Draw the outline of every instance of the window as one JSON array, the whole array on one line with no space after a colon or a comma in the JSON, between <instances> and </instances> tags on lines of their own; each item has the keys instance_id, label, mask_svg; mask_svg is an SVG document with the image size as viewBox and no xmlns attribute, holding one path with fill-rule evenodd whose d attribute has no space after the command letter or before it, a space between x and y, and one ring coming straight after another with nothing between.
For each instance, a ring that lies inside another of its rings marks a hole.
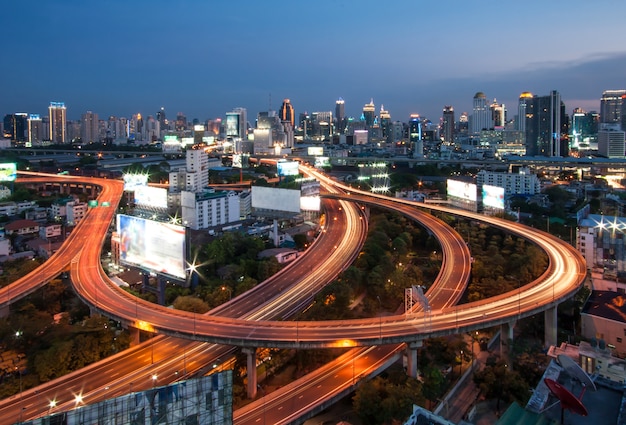
<instances>
[{"instance_id":1,"label":"window","mask_svg":"<svg viewBox=\"0 0 626 425\"><path fill-rule=\"evenodd\" d=\"M617 343L622 343L622 338L621 337L617 337Z\"/></svg>"}]
</instances>

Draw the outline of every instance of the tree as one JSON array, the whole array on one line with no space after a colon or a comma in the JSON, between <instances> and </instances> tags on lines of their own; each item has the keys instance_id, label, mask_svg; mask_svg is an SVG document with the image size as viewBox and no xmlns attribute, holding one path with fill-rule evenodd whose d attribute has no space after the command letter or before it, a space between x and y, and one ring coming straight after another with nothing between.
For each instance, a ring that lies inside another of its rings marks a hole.
<instances>
[{"instance_id":1,"label":"tree","mask_svg":"<svg viewBox=\"0 0 626 425\"><path fill-rule=\"evenodd\" d=\"M173 305L175 309L198 313L202 314L206 312L210 309L209 305L206 302L199 298L194 296L179 296L174 300Z\"/></svg>"}]
</instances>

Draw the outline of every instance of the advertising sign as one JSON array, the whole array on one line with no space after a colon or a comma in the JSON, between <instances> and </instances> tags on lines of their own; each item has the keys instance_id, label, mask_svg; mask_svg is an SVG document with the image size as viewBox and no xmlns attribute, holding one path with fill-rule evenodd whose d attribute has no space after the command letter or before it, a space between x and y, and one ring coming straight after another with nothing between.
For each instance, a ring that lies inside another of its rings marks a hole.
<instances>
[{"instance_id":1,"label":"advertising sign","mask_svg":"<svg viewBox=\"0 0 626 425\"><path fill-rule=\"evenodd\" d=\"M15 181L16 177L16 163L0 163L0 181Z\"/></svg>"},{"instance_id":2,"label":"advertising sign","mask_svg":"<svg viewBox=\"0 0 626 425\"><path fill-rule=\"evenodd\" d=\"M124 264L140 267L152 271L169 275L183 279L186 277L185 234L185 228L177 225L149 220L143 218L117 214L117 230L120 240L120 261Z\"/></svg>"},{"instance_id":3,"label":"advertising sign","mask_svg":"<svg viewBox=\"0 0 626 425\"><path fill-rule=\"evenodd\" d=\"M482 185L482 201L484 207L488 207L500 209L504 209L504 188L495 186L487 185Z\"/></svg>"}]
</instances>

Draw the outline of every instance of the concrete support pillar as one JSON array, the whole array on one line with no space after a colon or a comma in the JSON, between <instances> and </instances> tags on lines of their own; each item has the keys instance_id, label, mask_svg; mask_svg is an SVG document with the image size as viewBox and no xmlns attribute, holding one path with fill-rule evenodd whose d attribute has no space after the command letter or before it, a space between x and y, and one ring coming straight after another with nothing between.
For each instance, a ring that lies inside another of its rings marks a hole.
<instances>
[{"instance_id":1,"label":"concrete support pillar","mask_svg":"<svg viewBox=\"0 0 626 425\"><path fill-rule=\"evenodd\" d=\"M508 322L502 324L500 330L500 352L502 357L508 356L509 352L509 347L512 343L514 338L514 331L513 333L516 321Z\"/></svg>"},{"instance_id":2,"label":"concrete support pillar","mask_svg":"<svg viewBox=\"0 0 626 425\"><path fill-rule=\"evenodd\" d=\"M407 360L407 368L406 372L408 376L413 378L417 378L417 361L418 359L417 354L417 350L423 346L423 341L418 341L407 344L406 350Z\"/></svg>"},{"instance_id":3,"label":"concrete support pillar","mask_svg":"<svg viewBox=\"0 0 626 425\"><path fill-rule=\"evenodd\" d=\"M254 399L257 394L257 379L256 356L256 348L243 348L243 352L247 355L247 394L249 399Z\"/></svg>"},{"instance_id":4,"label":"concrete support pillar","mask_svg":"<svg viewBox=\"0 0 626 425\"><path fill-rule=\"evenodd\" d=\"M552 308L545 310L544 314L545 324L544 326L545 330L544 339L546 348L552 345L557 346L557 306L552 307Z\"/></svg>"},{"instance_id":5,"label":"concrete support pillar","mask_svg":"<svg viewBox=\"0 0 626 425\"><path fill-rule=\"evenodd\" d=\"M137 328L130 326L128 328L130 339L130 346L135 346L139 344L140 342L140 330Z\"/></svg>"}]
</instances>

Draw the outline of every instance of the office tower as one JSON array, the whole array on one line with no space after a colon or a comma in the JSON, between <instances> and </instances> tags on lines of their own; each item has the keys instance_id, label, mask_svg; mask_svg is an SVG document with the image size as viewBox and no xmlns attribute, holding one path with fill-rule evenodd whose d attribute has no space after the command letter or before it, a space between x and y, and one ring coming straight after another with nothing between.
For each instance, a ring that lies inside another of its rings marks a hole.
<instances>
[{"instance_id":1,"label":"office tower","mask_svg":"<svg viewBox=\"0 0 626 425\"><path fill-rule=\"evenodd\" d=\"M625 151L625 132L620 130L620 123L604 123L601 130L598 133L598 153L608 158L618 158L622 159L626 158Z\"/></svg>"},{"instance_id":2,"label":"office tower","mask_svg":"<svg viewBox=\"0 0 626 425\"><path fill-rule=\"evenodd\" d=\"M487 102L487 98L483 92L477 92L473 99L473 106L472 115L470 119L470 130L471 134L477 134L484 129L488 129L492 128L492 121L490 117L490 111Z\"/></svg>"},{"instance_id":3,"label":"office tower","mask_svg":"<svg viewBox=\"0 0 626 425\"><path fill-rule=\"evenodd\" d=\"M142 115L139 113L133 115L129 123L129 139L139 141L144 140L142 139L143 131L143 120Z\"/></svg>"},{"instance_id":4,"label":"office tower","mask_svg":"<svg viewBox=\"0 0 626 425\"><path fill-rule=\"evenodd\" d=\"M27 133L28 123L28 114L24 113L5 114L4 121L4 137L17 142L22 142L26 141L28 137Z\"/></svg>"},{"instance_id":5,"label":"office tower","mask_svg":"<svg viewBox=\"0 0 626 425\"><path fill-rule=\"evenodd\" d=\"M547 156L549 157L566 155L567 147L562 145L563 141L568 139L562 135L566 133L568 119L565 113L565 107L558 92L553 90L548 96L534 96L532 99L532 107L533 113L529 115L527 109L526 130L526 154L530 156Z\"/></svg>"},{"instance_id":6,"label":"office tower","mask_svg":"<svg viewBox=\"0 0 626 425\"><path fill-rule=\"evenodd\" d=\"M382 138L386 140L389 144L393 142L393 138L392 123L390 113L384 109L384 105L381 104L381 108L379 114L379 125L381 133Z\"/></svg>"},{"instance_id":7,"label":"office tower","mask_svg":"<svg viewBox=\"0 0 626 425\"><path fill-rule=\"evenodd\" d=\"M340 97L336 102L335 109L336 131L340 134L344 134L346 126L345 125L345 101Z\"/></svg>"},{"instance_id":8,"label":"office tower","mask_svg":"<svg viewBox=\"0 0 626 425\"><path fill-rule=\"evenodd\" d=\"M621 120L621 129L624 131L626 131L626 94L622 95L622 99Z\"/></svg>"},{"instance_id":9,"label":"office tower","mask_svg":"<svg viewBox=\"0 0 626 425\"><path fill-rule=\"evenodd\" d=\"M30 114L28 120L28 141L32 144L41 142L43 139L43 123L41 118L39 114Z\"/></svg>"},{"instance_id":10,"label":"office tower","mask_svg":"<svg viewBox=\"0 0 626 425\"><path fill-rule=\"evenodd\" d=\"M418 114L411 114L409 122L409 142L413 153L412 158L423 158L424 154L423 153L422 126L420 118Z\"/></svg>"},{"instance_id":11,"label":"office tower","mask_svg":"<svg viewBox=\"0 0 626 425\"><path fill-rule=\"evenodd\" d=\"M234 108L232 112L226 113L226 136L232 138L237 138L243 140L247 140L247 109L239 107L238 108Z\"/></svg>"},{"instance_id":12,"label":"office tower","mask_svg":"<svg viewBox=\"0 0 626 425\"><path fill-rule=\"evenodd\" d=\"M161 107L159 111L157 112L156 117L157 121L159 121L159 126L161 130L167 130L168 124L164 107Z\"/></svg>"},{"instance_id":13,"label":"office tower","mask_svg":"<svg viewBox=\"0 0 626 425\"><path fill-rule=\"evenodd\" d=\"M606 90L602 93L600 115L601 123L622 123L621 115L623 102L622 100L624 95L626 95L626 90Z\"/></svg>"},{"instance_id":14,"label":"office tower","mask_svg":"<svg viewBox=\"0 0 626 425\"><path fill-rule=\"evenodd\" d=\"M443 111L442 129L443 141L447 143L454 143L454 133L455 121L454 108L451 106L444 106Z\"/></svg>"},{"instance_id":15,"label":"office tower","mask_svg":"<svg viewBox=\"0 0 626 425\"><path fill-rule=\"evenodd\" d=\"M460 136L463 137L467 136L469 132L469 116L467 112L462 112L460 116L456 133Z\"/></svg>"},{"instance_id":16,"label":"office tower","mask_svg":"<svg viewBox=\"0 0 626 425\"><path fill-rule=\"evenodd\" d=\"M152 142L156 141L160 139L160 133L161 131L160 126L160 122L156 118L152 116L148 116L147 120L145 120L144 127L144 132L143 139L147 141ZM200 126L203 128L205 126Z\"/></svg>"},{"instance_id":17,"label":"office tower","mask_svg":"<svg viewBox=\"0 0 626 425\"><path fill-rule=\"evenodd\" d=\"M280 108L279 112L279 116L280 120L284 123L289 123L293 129L295 122L295 114L294 109L288 98L285 98Z\"/></svg>"},{"instance_id":18,"label":"office tower","mask_svg":"<svg viewBox=\"0 0 626 425\"><path fill-rule=\"evenodd\" d=\"M506 122L506 110L504 104L499 104L495 98L493 102L490 106L491 118L492 125L495 129L495 127L504 127Z\"/></svg>"},{"instance_id":19,"label":"office tower","mask_svg":"<svg viewBox=\"0 0 626 425\"><path fill-rule=\"evenodd\" d=\"M370 103L364 105L363 110L363 115L365 123L367 127L370 127L374 125L375 115L375 106L373 102L373 99L371 99Z\"/></svg>"},{"instance_id":20,"label":"office tower","mask_svg":"<svg viewBox=\"0 0 626 425\"><path fill-rule=\"evenodd\" d=\"M181 112L178 112L175 124L175 130L178 131L185 131L187 128L187 119L185 115Z\"/></svg>"},{"instance_id":21,"label":"office tower","mask_svg":"<svg viewBox=\"0 0 626 425\"><path fill-rule=\"evenodd\" d=\"M528 117L528 114L532 115L532 100L533 96L531 92L525 91L520 94L518 106L518 113L516 125L516 130L524 132L526 129L526 121Z\"/></svg>"},{"instance_id":22,"label":"office tower","mask_svg":"<svg viewBox=\"0 0 626 425\"><path fill-rule=\"evenodd\" d=\"M98 142L99 140L99 123L98 114L91 111L87 111L86 113L81 116L81 123L80 136L83 143Z\"/></svg>"},{"instance_id":23,"label":"office tower","mask_svg":"<svg viewBox=\"0 0 626 425\"><path fill-rule=\"evenodd\" d=\"M51 102L49 106L49 140L54 144L63 144L67 142L66 131L66 105L62 102Z\"/></svg>"}]
</instances>

